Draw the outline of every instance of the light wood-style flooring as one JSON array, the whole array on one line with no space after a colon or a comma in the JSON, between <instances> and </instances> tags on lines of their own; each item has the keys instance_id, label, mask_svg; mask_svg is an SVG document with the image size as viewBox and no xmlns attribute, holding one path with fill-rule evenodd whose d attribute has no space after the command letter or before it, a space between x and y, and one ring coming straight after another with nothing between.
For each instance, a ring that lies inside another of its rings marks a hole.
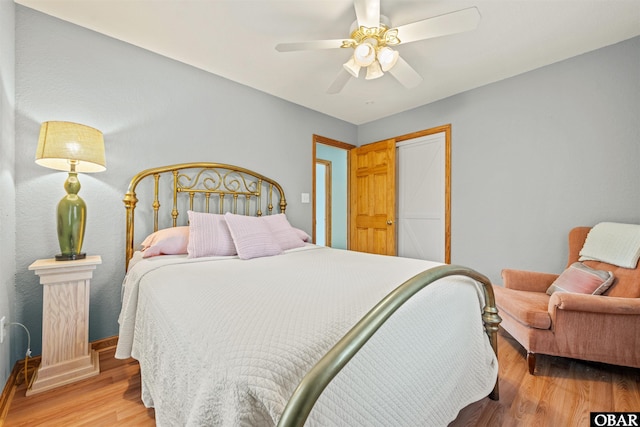
<instances>
[{"instance_id":1,"label":"light wood-style flooring","mask_svg":"<svg viewBox=\"0 0 640 427\"><path fill-rule=\"evenodd\" d=\"M18 384L8 410L3 427L24 426L32 427L39 426L71 427L80 426L100 427L105 426L155 426L154 413L152 409L145 408L140 399L140 372L138 363L134 359L120 360L114 358L115 347L100 350L100 375L52 390L25 397L26 386L22 377L18 376Z\"/></svg>"},{"instance_id":2,"label":"light wood-style flooring","mask_svg":"<svg viewBox=\"0 0 640 427\"><path fill-rule=\"evenodd\" d=\"M640 369L624 368L539 355L536 376L528 375L523 348L504 332L499 335L500 387L500 401L492 401L486 398L463 409L450 427L473 426L589 426L589 411L640 411ZM138 363L133 360L120 361L113 358L114 348L100 350L100 362L101 372L99 376L54 390L26 397L24 383L17 386L4 423L4 427L23 426L155 426L153 410L145 408L140 400L140 377Z\"/></svg>"}]
</instances>

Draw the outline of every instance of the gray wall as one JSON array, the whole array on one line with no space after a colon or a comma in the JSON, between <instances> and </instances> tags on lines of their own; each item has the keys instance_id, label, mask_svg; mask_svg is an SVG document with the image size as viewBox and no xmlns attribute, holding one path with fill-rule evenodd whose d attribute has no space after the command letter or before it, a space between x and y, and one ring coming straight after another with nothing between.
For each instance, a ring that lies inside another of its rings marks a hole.
<instances>
[{"instance_id":1,"label":"gray wall","mask_svg":"<svg viewBox=\"0 0 640 427\"><path fill-rule=\"evenodd\" d=\"M359 126L359 144L404 134L449 123L452 127L452 262L475 268L501 284L500 271L504 267L553 272L561 272L566 262L568 230L577 225L593 225L601 221L640 223L640 57L640 36L632 39L378 121Z\"/></svg>"},{"instance_id":2,"label":"gray wall","mask_svg":"<svg viewBox=\"0 0 640 427\"><path fill-rule=\"evenodd\" d=\"M16 10L16 190L18 211L16 263L18 288L16 297L17 319L27 325L32 333L34 354L41 353L42 290L36 276L26 268L36 259L49 258L59 251L56 234L55 207L64 194L63 183L67 174L37 166L34 161L40 123L49 120L75 121L98 128L104 132L107 163L106 172L80 175L81 193L88 207L88 219L83 251L102 256L103 264L98 266L91 284L90 339L94 340L118 334L117 319L120 306L120 287L124 273L124 206L121 201L130 179L135 173L147 167L190 161L212 161L239 165L252 169L280 182L288 196L287 214L292 224L311 233L311 204L300 203L300 193L312 193L311 169L313 133L353 143L358 135L355 126L116 40L17 5ZM12 346L13 361L24 356L22 339Z\"/></svg>"},{"instance_id":3,"label":"gray wall","mask_svg":"<svg viewBox=\"0 0 640 427\"><path fill-rule=\"evenodd\" d=\"M4 316L8 320L14 319L15 281L15 275L16 267L14 255L16 243L15 232L15 215L16 211L14 178L15 174L14 162L15 156L15 78L14 74L15 66L14 12L15 6L12 0L0 0L0 201L0 317ZM11 370L10 357L11 334L0 346L0 388L6 381ZM6 332L20 331L13 327L9 327Z\"/></svg>"}]
</instances>

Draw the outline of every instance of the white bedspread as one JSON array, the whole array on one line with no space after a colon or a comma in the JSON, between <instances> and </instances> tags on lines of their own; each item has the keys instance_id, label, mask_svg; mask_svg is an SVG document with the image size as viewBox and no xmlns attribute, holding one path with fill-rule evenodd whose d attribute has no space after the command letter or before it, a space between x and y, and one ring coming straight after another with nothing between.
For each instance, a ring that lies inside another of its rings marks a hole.
<instances>
[{"instance_id":1,"label":"white bedspread","mask_svg":"<svg viewBox=\"0 0 640 427\"><path fill-rule=\"evenodd\" d=\"M416 274L438 263L307 246L278 256L245 261L229 257L192 259L178 256L152 258L138 262L125 278L117 358L134 357L140 361L144 405L154 407L158 426L275 426L287 401L302 377L355 323L392 289ZM497 362L482 327L477 285L466 277L452 277L435 282L410 300L378 332L323 392L306 424L317 426L444 426L454 419L461 408L489 394L497 377Z\"/></svg>"}]
</instances>

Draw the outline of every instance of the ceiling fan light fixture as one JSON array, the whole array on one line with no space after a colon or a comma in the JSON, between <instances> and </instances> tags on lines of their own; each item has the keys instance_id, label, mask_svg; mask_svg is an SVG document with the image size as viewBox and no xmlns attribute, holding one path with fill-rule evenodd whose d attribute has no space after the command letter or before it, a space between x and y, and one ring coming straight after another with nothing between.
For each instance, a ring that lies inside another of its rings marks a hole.
<instances>
[{"instance_id":1,"label":"ceiling fan light fixture","mask_svg":"<svg viewBox=\"0 0 640 427\"><path fill-rule=\"evenodd\" d=\"M376 55L375 45L368 40L355 47L353 55L353 58L356 64L362 67L367 67L375 61Z\"/></svg>"},{"instance_id":2,"label":"ceiling fan light fixture","mask_svg":"<svg viewBox=\"0 0 640 427\"><path fill-rule=\"evenodd\" d=\"M351 25L349 38L278 44L275 50L283 52L340 48L345 49L353 49L351 56L326 92L331 94L339 93L351 77L359 77L361 67L367 68L365 78L370 80L381 77L387 72L406 88L416 87L424 80L392 47L402 44L470 31L476 29L480 20L480 12L476 6L424 19L393 28L388 18L380 14L380 0L353 0L357 19Z\"/></svg>"},{"instance_id":3,"label":"ceiling fan light fixture","mask_svg":"<svg viewBox=\"0 0 640 427\"><path fill-rule=\"evenodd\" d=\"M384 74L378 61L374 61L372 64L367 67L367 71L365 79L370 80L378 78L383 76Z\"/></svg>"},{"instance_id":4,"label":"ceiling fan light fixture","mask_svg":"<svg viewBox=\"0 0 640 427\"><path fill-rule=\"evenodd\" d=\"M378 61L380 64L382 71L387 71L394 67L397 62L399 57L399 53L388 47L384 47L378 51L377 56Z\"/></svg>"},{"instance_id":5,"label":"ceiling fan light fixture","mask_svg":"<svg viewBox=\"0 0 640 427\"><path fill-rule=\"evenodd\" d=\"M361 66L356 63L353 57L351 57L347 62L343 64L344 69L349 72L352 76L358 78L361 67Z\"/></svg>"}]
</instances>

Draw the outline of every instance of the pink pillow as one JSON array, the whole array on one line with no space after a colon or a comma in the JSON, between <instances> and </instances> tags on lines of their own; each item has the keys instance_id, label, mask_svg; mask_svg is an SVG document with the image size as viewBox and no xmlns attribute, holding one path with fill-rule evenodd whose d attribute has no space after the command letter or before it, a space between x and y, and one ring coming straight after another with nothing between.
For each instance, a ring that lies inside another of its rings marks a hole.
<instances>
[{"instance_id":1,"label":"pink pillow","mask_svg":"<svg viewBox=\"0 0 640 427\"><path fill-rule=\"evenodd\" d=\"M599 295L603 293L610 287L614 280L614 276L612 272L593 269L579 262L575 262L568 267L552 284L545 292L550 295L555 292L563 292Z\"/></svg>"},{"instance_id":2,"label":"pink pillow","mask_svg":"<svg viewBox=\"0 0 640 427\"><path fill-rule=\"evenodd\" d=\"M188 258L194 258L210 256L227 256L236 255L236 251L234 243L225 220L224 215L188 211L189 225Z\"/></svg>"},{"instance_id":3,"label":"pink pillow","mask_svg":"<svg viewBox=\"0 0 640 427\"><path fill-rule=\"evenodd\" d=\"M282 249L285 250L304 246L305 241L301 238L299 233L291 226L287 219L285 214L281 213L279 214L271 215L260 217L262 221L266 222L274 238Z\"/></svg>"},{"instance_id":4,"label":"pink pillow","mask_svg":"<svg viewBox=\"0 0 640 427\"><path fill-rule=\"evenodd\" d=\"M225 218L235 245L238 255L242 259L249 259L277 255L283 252L272 233L266 221L261 217L246 216L226 213Z\"/></svg>"},{"instance_id":5,"label":"pink pillow","mask_svg":"<svg viewBox=\"0 0 640 427\"><path fill-rule=\"evenodd\" d=\"M145 258L161 255L186 254L189 237L189 227L185 226L179 226L158 230L147 237L142 243L142 257Z\"/></svg>"},{"instance_id":6,"label":"pink pillow","mask_svg":"<svg viewBox=\"0 0 640 427\"><path fill-rule=\"evenodd\" d=\"M308 235L305 231L294 227L295 232L297 233L301 240L302 238L303 242L310 242L311 240L311 236Z\"/></svg>"}]
</instances>

